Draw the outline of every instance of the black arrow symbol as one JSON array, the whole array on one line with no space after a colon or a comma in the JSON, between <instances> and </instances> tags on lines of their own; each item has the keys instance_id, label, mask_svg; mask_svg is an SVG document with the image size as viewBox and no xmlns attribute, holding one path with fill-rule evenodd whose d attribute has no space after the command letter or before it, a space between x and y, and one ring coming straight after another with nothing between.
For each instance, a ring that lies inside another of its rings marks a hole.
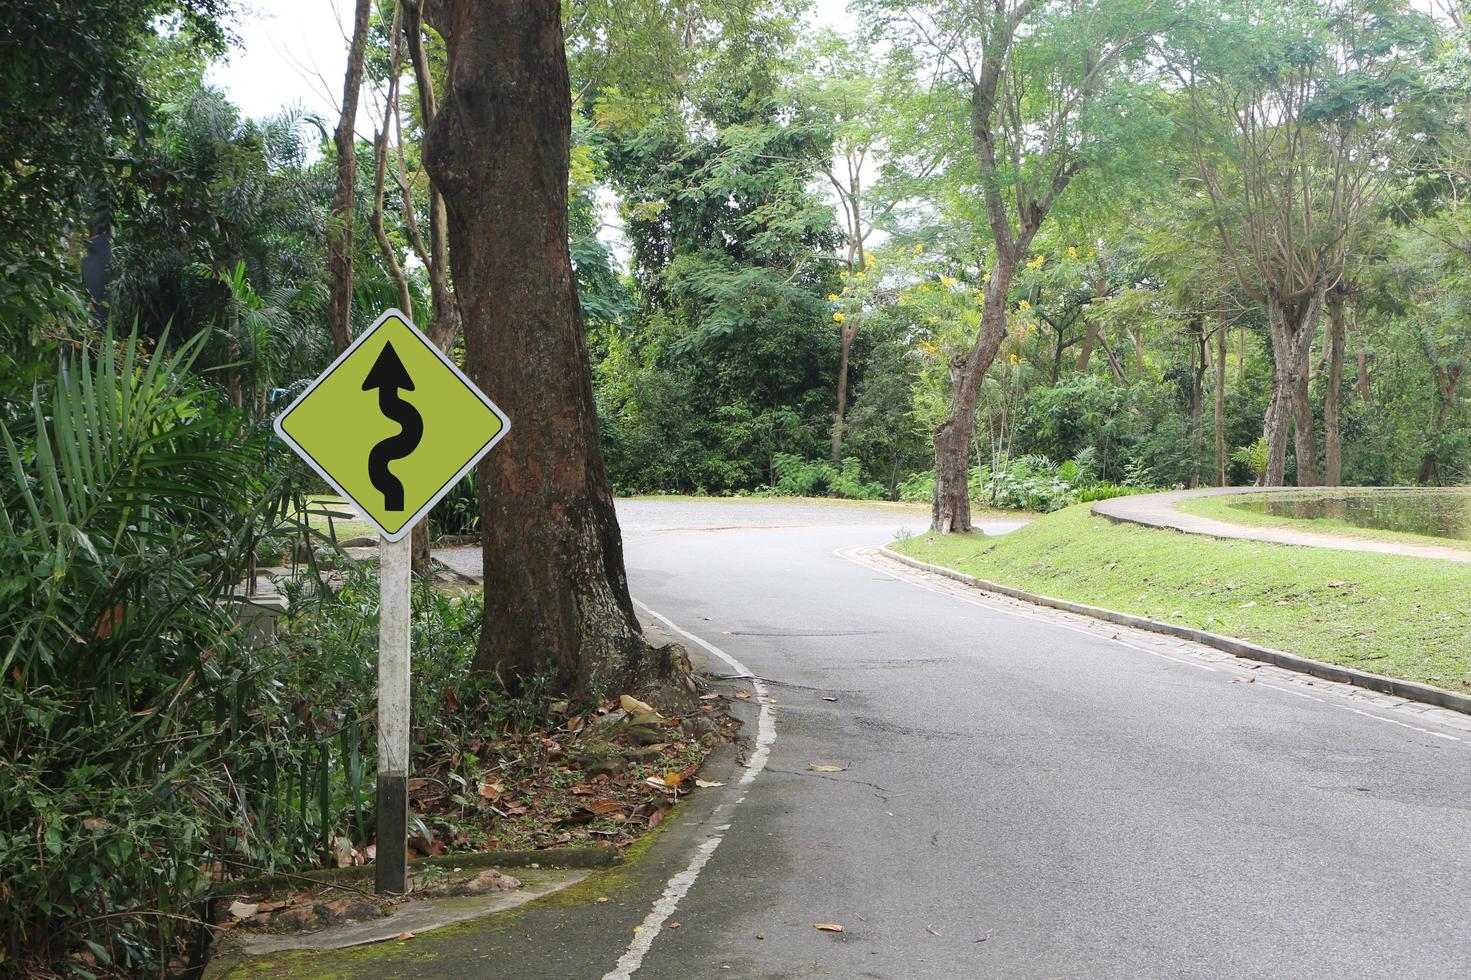
<instances>
[{"instance_id":1,"label":"black arrow symbol","mask_svg":"<svg viewBox=\"0 0 1471 980\"><path fill-rule=\"evenodd\" d=\"M384 347L363 383L362 390L379 389L379 411L387 418L400 424L401 432L377 443L370 452L368 466L370 481L384 496L384 509L390 511L402 511L404 507L404 485L388 468L388 462L411 455L423 436L423 420L416 408L400 397L399 390L415 390L413 382L390 342Z\"/></svg>"}]
</instances>

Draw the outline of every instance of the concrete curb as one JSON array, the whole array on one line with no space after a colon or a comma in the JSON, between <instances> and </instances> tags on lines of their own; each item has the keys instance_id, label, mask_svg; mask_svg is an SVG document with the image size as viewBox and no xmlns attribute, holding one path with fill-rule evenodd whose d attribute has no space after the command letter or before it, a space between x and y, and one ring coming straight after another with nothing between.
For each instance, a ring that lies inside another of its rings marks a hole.
<instances>
[{"instance_id":1,"label":"concrete curb","mask_svg":"<svg viewBox=\"0 0 1471 980\"><path fill-rule=\"evenodd\" d=\"M886 557L908 566L945 577L984 591L1124 626L1166 635L1202 644L1240 658L1268 663L1283 668L1471 715L1471 696L1436 687L1327 663L1254 644L1235 638L1034 593L981 579L947 568L918 560L881 546L879 550Z\"/></svg>"},{"instance_id":2,"label":"concrete curb","mask_svg":"<svg viewBox=\"0 0 1471 980\"><path fill-rule=\"evenodd\" d=\"M410 874L425 867L490 868L528 868L534 865L544 868L597 870L622 863L623 855L613 847L561 847L538 850L459 852L450 852L440 856L411 859L408 863ZM340 885L371 890L374 869L372 864L349 868L316 868L290 874L271 874L217 883L209 894L212 900L238 895L254 894L277 888L302 887L313 881L326 886Z\"/></svg>"}]
</instances>

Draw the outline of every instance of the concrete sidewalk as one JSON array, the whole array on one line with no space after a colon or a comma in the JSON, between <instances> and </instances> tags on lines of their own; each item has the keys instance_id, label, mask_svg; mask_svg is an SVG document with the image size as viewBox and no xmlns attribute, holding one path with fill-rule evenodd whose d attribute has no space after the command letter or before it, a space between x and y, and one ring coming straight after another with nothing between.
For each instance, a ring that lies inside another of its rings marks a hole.
<instances>
[{"instance_id":1,"label":"concrete sidewalk","mask_svg":"<svg viewBox=\"0 0 1471 980\"><path fill-rule=\"evenodd\" d=\"M1297 488L1223 487L1132 495L1099 501L1093 505L1092 513L1114 521L1219 538L1262 541L1281 544L1439 559L1471 563L1471 550L1454 547L1365 538L1300 530L1287 527L1240 525L1180 511L1177 506L1182 501L1199 498L1254 493L1299 492ZM1372 488L1352 488L1359 491Z\"/></svg>"}]
</instances>

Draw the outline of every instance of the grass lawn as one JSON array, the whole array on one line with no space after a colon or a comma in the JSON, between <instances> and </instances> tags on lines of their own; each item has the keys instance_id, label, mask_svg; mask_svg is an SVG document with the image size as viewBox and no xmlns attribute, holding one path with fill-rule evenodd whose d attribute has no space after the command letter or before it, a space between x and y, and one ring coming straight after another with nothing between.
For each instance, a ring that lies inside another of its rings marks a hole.
<instances>
[{"instance_id":1,"label":"grass lawn","mask_svg":"<svg viewBox=\"0 0 1471 980\"><path fill-rule=\"evenodd\" d=\"M341 497L323 494L307 496L306 514L310 526L324 534L328 534L329 526L335 528L336 538L339 542L350 538L366 536L376 539L379 533L372 525L360 519L350 505Z\"/></svg>"},{"instance_id":2,"label":"grass lawn","mask_svg":"<svg viewBox=\"0 0 1471 980\"><path fill-rule=\"evenodd\" d=\"M985 579L1047 595L1208 630L1320 660L1459 690L1471 689L1471 563L1217 539L1110 522L1092 515L1086 503L1058 511L1006 536L927 535L895 543L894 550Z\"/></svg>"},{"instance_id":3,"label":"grass lawn","mask_svg":"<svg viewBox=\"0 0 1471 980\"><path fill-rule=\"evenodd\" d=\"M1183 512L1240 525L1255 526L1288 527L1299 530L1365 539L1455 548L1471 552L1471 541L1405 532L1361 527L1337 518L1294 518L1240 509L1230 506L1232 501L1238 500L1238 495L1224 495L1189 499L1177 503L1177 509ZM1441 493L1445 491L1438 489L1430 492Z\"/></svg>"}]
</instances>

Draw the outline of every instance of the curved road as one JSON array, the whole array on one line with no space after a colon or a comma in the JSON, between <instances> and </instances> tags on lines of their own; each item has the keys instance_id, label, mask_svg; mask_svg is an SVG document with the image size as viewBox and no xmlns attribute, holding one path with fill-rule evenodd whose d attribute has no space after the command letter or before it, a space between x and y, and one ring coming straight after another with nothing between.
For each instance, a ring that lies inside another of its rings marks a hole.
<instances>
[{"instance_id":1,"label":"curved road","mask_svg":"<svg viewBox=\"0 0 1471 980\"><path fill-rule=\"evenodd\" d=\"M1463 870L1471 826L1471 719L1236 661L1189 645L1075 620L890 567L862 550L925 524L924 514L788 503L620 502L631 582L637 599L750 667L774 700L776 737L764 769L749 785L699 793L606 903L565 905L411 944L421 970L457 976L699 978L1463 977L1471 974L1471 881ZM645 935L651 908L667 913L651 944ZM814 930L817 921L844 925L841 935Z\"/></svg>"}]
</instances>

